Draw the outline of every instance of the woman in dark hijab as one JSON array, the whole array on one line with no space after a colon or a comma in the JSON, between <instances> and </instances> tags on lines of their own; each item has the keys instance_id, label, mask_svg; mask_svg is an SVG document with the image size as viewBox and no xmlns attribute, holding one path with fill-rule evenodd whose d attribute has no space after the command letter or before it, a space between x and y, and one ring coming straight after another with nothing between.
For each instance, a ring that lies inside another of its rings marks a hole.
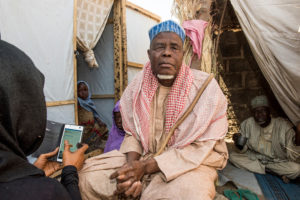
<instances>
[{"instance_id":1,"label":"woman in dark hijab","mask_svg":"<svg viewBox=\"0 0 300 200\"><path fill-rule=\"evenodd\" d=\"M77 172L82 166L85 151L88 147L85 145L73 153L69 151L70 145L66 141L65 146L61 184L52 178L45 177L45 173L49 175L59 168L59 164L55 162L51 162L47 160L48 157L57 153L58 149L51 153L44 155L33 165L28 162L26 156L34 152L40 145L44 137L46 122L46 109L45 100L43 92L44 77L34 65L29 57L16 47L6 42L0 40L0 197L2 200L9 199L21 199L25 200L30 199L39 200L54 199L58 200L63 199L81 199L78 187L78 177Z\"/></svg>"}]
</instances>

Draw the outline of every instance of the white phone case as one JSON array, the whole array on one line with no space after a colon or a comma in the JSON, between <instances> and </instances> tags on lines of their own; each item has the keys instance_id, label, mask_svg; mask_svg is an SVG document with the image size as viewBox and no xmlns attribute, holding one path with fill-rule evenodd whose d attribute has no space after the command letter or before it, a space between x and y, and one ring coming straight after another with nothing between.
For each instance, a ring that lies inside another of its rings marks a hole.
<instances>
[{"instance_id":1,"label":"white phone case","mask_svg":"<svg viewBox=\"0 0 300 200\"><path fill-rule=\"evenodd\" d=\"M83 126L71 125L66 124L64 127L64 128L60 144L59 149L59 151L57 156L57 160L58 162L62 162L62 157L61 155L61 159L59 155L63 153L63 151L61 151L61 149L64 143L65 137L66 129L76 131L80 131L80 137L77 138L79 139L75 141L77 141L76 144L72 144L73 146L75 145L75 147L77 143L81 142L81 140L83 132L83 128L84 128Z\"/></svg>"}]
</instances>

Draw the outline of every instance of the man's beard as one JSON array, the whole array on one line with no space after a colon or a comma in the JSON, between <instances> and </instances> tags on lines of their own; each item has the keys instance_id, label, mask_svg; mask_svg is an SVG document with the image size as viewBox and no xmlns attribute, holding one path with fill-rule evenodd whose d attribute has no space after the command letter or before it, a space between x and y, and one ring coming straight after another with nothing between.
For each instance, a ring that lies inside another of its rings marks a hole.
<instances>
[{"instance_id":1,"label":"man's beard","mask_svg":"<svg viewBox=\"0 0 300 200\"><path fill-rule=\"evenodd\" d=\"M268 121L264 120L266 121L258 121L257 123L260 125L262 125L266 123Z\"/></svg>"},{"instance_id":2,"label":"man's beard","mask_svg":"<svg viewBox=\"0 0 300 200\"><path fill-rule=\"evenodd\" d=\"M170 80L174 79L175 76L173 75L169 75L157 74L157 78L161 80Z\"/></svg>"}]
</instances>

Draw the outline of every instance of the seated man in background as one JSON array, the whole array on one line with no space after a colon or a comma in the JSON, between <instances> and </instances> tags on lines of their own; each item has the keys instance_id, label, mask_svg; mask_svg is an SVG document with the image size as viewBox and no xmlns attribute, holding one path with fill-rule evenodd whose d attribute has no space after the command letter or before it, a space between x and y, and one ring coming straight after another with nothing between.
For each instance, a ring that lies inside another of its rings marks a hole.
<instances>
[{"instance_id":1,"label":"seated man in background","mask_svg":"<svg viewBox=\"0 0 300 200\"><path fill-rule=\"evenodd\" d=\"M296 179L300 174L300 146L296 146L295 142L295 132L293 129L293 125L288 121L280 117L276 118L271 117L269 104L266 96L262 95L256 97L251 101L251 105L253 113L253 117L251 117L242 122L240 133L235 134L233 138L235 143L241 150L239 153L233 151L230 155L230 161L237 167L246 169L252 172L263 174L268 170L282 177L286 183L289 179ZM241 139L245 136L245 145L241 144Z\"/></svg>"}]
</instances>

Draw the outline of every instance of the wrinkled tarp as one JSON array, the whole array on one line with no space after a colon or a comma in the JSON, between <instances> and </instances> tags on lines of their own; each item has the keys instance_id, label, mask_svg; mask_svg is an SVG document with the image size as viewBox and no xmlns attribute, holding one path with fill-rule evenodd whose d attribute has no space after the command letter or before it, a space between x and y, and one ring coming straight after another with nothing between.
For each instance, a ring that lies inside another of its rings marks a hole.
<instances>
[{"instance_id":1,"label":"wrinkled tarp","mask_svg":"<svg viewBox=\"0 0 300 200\"><path fill-rule=\"evenodd\" d=\"M16 46L26 53L33 61L35 65L45 76L45 83L44 90L46 101L50 102L57 101L74 100L74 77L73 54L73 1L67 0L8 0L0 0L0 23L1 39L6 41ZM75 123L74 105L69 105L50 107L47 108L47 119L64 123Z\"/></svg>"},{"instance_id":2,"label":"wrinkled tarp","mask_svg":"<svg viewBox=\"0 0 300 200\"><path fill-rule=\"evenodd\" d=\"M283 109L291 121L295 124L300 120L300 35L299 31L300 21L300 4L299 0L247 0L230 0L233 7L256 60L262 72L269 84L275 96Z\"/></svg>"}]
</instances>

